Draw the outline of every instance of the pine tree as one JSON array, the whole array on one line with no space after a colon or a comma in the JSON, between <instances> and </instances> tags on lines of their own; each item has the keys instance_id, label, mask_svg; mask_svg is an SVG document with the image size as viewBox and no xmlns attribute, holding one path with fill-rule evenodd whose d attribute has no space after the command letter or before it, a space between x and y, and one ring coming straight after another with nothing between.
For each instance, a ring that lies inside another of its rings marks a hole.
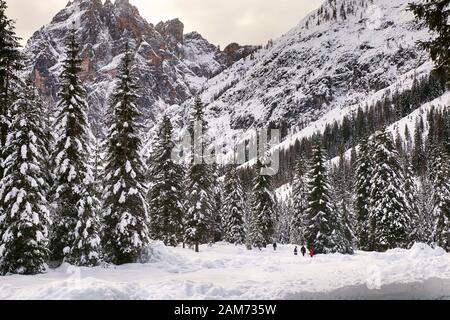
<instances>
[{"instance_id":1,"label":"pine tree","mask_svg":"<svg viewBox=\"0 0 450 320\"><path fill-rule=\"evenodd\" d=\"M422 237L419 241L426 243L430 245L434 242L433 237L433 226L434 222L433 215L433 200L431 196L429 196L433 194L433 189L432 184L430 180L429 174L427 174L420 178L420 188L418 191L418 198L419 218L420 222L415 224L415 228L419 229L418 230L418 234Z\"/></svg>"},{"instance_id":2,"label":"pine tree","mask_svg":"<svg viewBox=\"0 0 450 320\"><path fill-rule=\"evenodd\" d=\"M226 241L233 244L239 245L245 243L245 231L243 215L244 211L244 197L241 183L237 173L237 169L234 165L229 167L225 175L224 186L223 214L222 223Z\"/></svg>"},{"instance_id":3,"label":"pine tree","mask_svg":"<svg viewBox=\"0 0 450 320\"><path fill-rule=\"evenodd\" d=\"M423 125L422 118L415 123L414 140L414 147L412 151L412 160L411 158L413 168L415 173L419 176L423 176L426 170L426 154L424 149L423 136Z\"/></svg>"},{"instance_id":4,"label":"pine tree","mask_svg":"<svg viewBox=\"0 0 450 320\"><path fill-rule=\"evenodd\" d=\"M337 209L339 213L338 222L341 228L340 233L340 239L338 239L340 242L340 247L338 252L348 254L354 254L353 246L355 238L356 238L353 231L353 223L352 214L349 209L345 200L341 200L339 204Z\"/></svg>"},{"instance_id":5,"label":"pine tree","mask_svg":"<svg viewBox=\"0 0 450 320\"><path fill-rule=\"evenodd\" d=\"M0 221L5 227L3 235L0 241L0 274L12 273L25 274L35 274L45 272L49 252L48 247L48 230L50 222L50 216L46 198L48 190L45 158L47 157L45 126L41 116L42 104L30 82L27 82L14 105L13 104L12 119L5 147L8 156L4 163L5 169L4 176L0 183L0 201L5 209L0 216Z\"/></svg>"},{"instance_id":6,"label":"pine tree","mask_svg":"<svg viewBox=\"0 0 450 320\"><path fill-rule=\"evenodd\" d=\"M275 213L275 202L271 190L271 180L269 175L262 174L262 170L267 163L266 163L265 159L258 159L256 166L256 173L252 195L252 212L251 237L253 246L260 249L266 246L272 242L275 230L275 225L274 221Z\"/></svg>"},{"instance_id":7,"label":"pine tree","mask_svg":"<svg viewBox=\"0 0 450 320\"><path fill-rule=\"evenodd\" d=\"M284 244L290 244L291 234L292 212L292 202L290 198L285 199L277 199L276 204L276 210L277 214L275 232L275 241Z\"/></svg>"},{"instance_id":8,"label":"pine tree","mask_svg":"<svg viewBox=\"0 0 450 320\"><path fill-rule=\"evenodd\" d=\"M18 73L23 67L23 58L20 49L19 38L16 36L15 31L14 21L7 18L6 13L7 6L5 0L0 0L0 180L3 176L3 169L2 162L7 158L6 149L6 141L9 130L8 129L11 119L10 120L12 106L17 97L18 91L15 89L20 87L20 83ZM0 205L0 211L2 210Z\"/></svg>"},{"instance_id":9,"label":"pine tree","mask_svg":"<svg viewBox=\"0 0 450 320\"><path fill-rule=\"evenodd\" d=\"M412 246L416 242L426 242L426 238L424 232L422 224L424 223L422 215L418 204L419 200L419 193L415 182L412 171L412 166L408 160L409 159L405 159L404 172L405 181L404 190L405 195L406 199L406 203L408 206L408 210L411 220L410 225L411 227L409 236L410 242L408 246Z\"/></svg>"},{"instance_id":10,"label":"pine tree","mask_svg":"<svg viewBox=\"0 0 450 320\"><path fill-rule=\"evenodd\" d=\"M450 184L449 180L450 176L450 157L444 152L444 148L440 145L436 145L433 149L431 162L429 172L430 170L430 179L432 183L432 209L433 227L432 236L435 244L445 249L447 252L450 251Z\"/></svg>"},{"instance_id":11,"label":"pine tree","mask_svg":"<svg viewBox=\"0 0 450 320\"><path fill-rule=\"evenodd\" d=\"M317 253L332 253L336 252L345 253L352 253L351 245L346 241L344 233L344 227L342 223L340 213L336 210L331 197L332 193L331 188L328 182L328 172L326 166L326 160L321 145L320 141L317 141L315 146L309 174L308 189L308 194L307 199L308 203L307 208L305 213L307 217L307 225L305 231L305 236L308 247L313 249Z\"/></svg>"},{"instance_id":12,"label":"pine tree","mask_svg":"<svg viewBox=\"0 0 450 320\"><path fill-rule=\"evenodd\" d=\"M195 101L191 116L189 127L189 131L193 137L195 129L198 125L202 135L198 138L194 137L194 144L198 147L194 147L192 162L187 172L188 179L186 209L187 210L184 222L185 232L185 242L191 246L195 246L195 251L199 253L199 245L211 241L211 228L210 223L213 216L213 209L212 205L214 201L212 189L212 173L210 165L205 163L204 152L207 143L206 130L208 124L204 121L203 106L201 100L197 97Z\"/></svg>"},{"instance_id":13,"label":"pine tree","mask_svg":"<svg viewBox=\"0 0 450 320\"><path fill-rule=\"evenodd\" d=\"M350 211L352 194L351 191L354 184L352 170L351 172L350 163L346 159L344 151L341 150L339 158L339 165L331 172L332 180L332 186L333 194L332 198L335 204L335 210L339 213L338 223L342 229L341 232L342 236L342 249L338 252L353 254L353 244L355 240L354 229L355 221L354 223L353 213Z\"/></svg>"},{"instance_id":14,"label":"pine tree","mask_svg":"<svg viewBox=\"0 0 450 320\"><path fill-rule=\"evenodd\" d=\"M56 205L54 223L51 241L52 259L60 261L64 259L69 262L78 265L94 265L98 263L98 238L96 222L98 221L97 212L95 208L97 201L92 194L92 172L89 156L91 152L89 137L90 137L90 130L86 115L87 105L85 101L85 91L78 76L81 71L81 60L79 56L79 47L76 40L76 31L73 27L69 34L65 60L63 61L58 106L58 113L55 120L56 132L55 150L53 154L54 196Z\"/></svg>"},{"instance_id":15,"label":"pine tree","mask_svg":"<svg viewBox=\"0 0 450 320\"><path fill-rule=\"evenodd\" d=\"M372 163L373 168L371 178L369 217L371 228L371 249L377 251L383 251L394 248L407 248L411 241L410 235L411 227L411 214L409 210L408 200L405 194L405 179L399 156L389 133L384 130L376 133L374 137Z\"/></svg>"},{"instance_id":16,"label":"pine tree","mask_svg":"<svg viewBox=\"0 0 450 320\"><path fill-rule=\"evenodd\" d=\"M369 209L370 195L370 180L372 172L372 162L369 153L370 147L367 139L363 139L361 142L356 163L354 191L354 202L353 206L356 217L356 235L359 245L359 249L364 250L371 250L370 239Z\"/></svg>"},{"instance_id":17,"label":"pine tree","mask_svg":"<svg viewBox=\"0 0 450 320\"><path fill-rule=\"evenodd\" d=\"M145 167L140 154L141 144L139 118L140 114L136 105L137 98L135 80L132 76L132 56L127 45L124 54L118 77L118 83L109 110L109 119L110 124L107 145L104 190L103 200L104 216L103 245L107 260L117 265L138 262L143 250L149 244L149 235L148 224L149 220L145 198Z\"/></svg>"},{"instance_id":18,"label":"pine tree","mask_svg":"<svg viewBox=\"0 0 450 320\"><path fill-rule=\"evenodd\" d=\"M292 196L293 200L292 209L293 212L292 217L290 231L290 243L295 244L304 244L305 242L304 231L305 233L306 220L305 211L307 207L307 196L306 173L307 173L305 160L301 156L297 163L296 168L295 176L293 186L293 192Z\"/></svg>"},{"instance_id":19,"label":"pine tree","mask_svg":"<svg viewBox=\"0 0 450 320\"><path fill-rule=\"evenodd\" d=\"M150 187L147 196L147 200L149 205L150 231L153 239L163 241L165 245L172 246L176 246L183 241L183 228L182 228L184 192L182 182L183 184L184 172L183 167L172 160L172 152L175 146L172 140L173 127L168 116L164 115L154 142L153 151L149 158L148 167L148 179L150 182Z\"/></svg>"},{"instance_id":20,"label":"pine tree","mask_svg":"<svg viewBox=\"0 0 450 320\"><path fill-rule=\"evenodd\" d=\"M436 65L436 68L444 73L448 73L450 69L450 53L448 48L450 41L450 24L448 23L450 16L450 11L448 8L448 0L426 0L428 1L417 3L409 3L409 9L413 11L417 19L422 21L429 29L438 35L431 40L420 43L430 54Z\"/></svg>"},{"instance_id":21,"label":"pine tree","mask_svg":"<svg viewBox=\"0 0 450 320\"><path fill-rule=\"evenodd\" d=\"M222 196L224 186L222 182L219 177L219 169L217 164L213 164L211 168L212 174L212 183L211 187L212 195L212 215L210 218L209 226L210 228L210 243L214 243L223 240L224 232L222 228L223 207Z\"/></svg>"}]
</instances>

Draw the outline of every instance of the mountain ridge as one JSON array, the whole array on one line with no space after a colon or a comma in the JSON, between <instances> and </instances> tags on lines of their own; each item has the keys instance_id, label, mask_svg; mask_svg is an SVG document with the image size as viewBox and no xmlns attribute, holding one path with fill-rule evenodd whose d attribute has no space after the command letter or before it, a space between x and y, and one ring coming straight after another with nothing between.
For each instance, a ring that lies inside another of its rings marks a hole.
<instances>
[{"instance_id":1,"label":"mountain ridge","mask_svg":"<svg viewBox=\"0 0 450 320\"><path fill-rule=\"evenodd\" d=\"M94 0L75 0L68 2L65 8L58 12L49 23L34 33L28 41L24 51L30 62L27 71L31 73L43 97L53 105L57 99L58 85L61 58L64 54L67 31L74 25L77 30L76 34L81 47L81 56L83 60L81 77L86 85L88 102L90 106L89 117L96 127L100 127L100 122L113 88L114 79L125 41L129 43L135 57L134 72L138 80L139 94L139 104L147 120L152 120L165 106L181 103L196 93L207 79L227 68L238 60L248 55L254 50L254 46L239 46L230 51L222 51L196 32L184 34L184 25L179 19L175 19L159 23L155 25L146 21L140 14L138 9L127 0L108 1Z\"/></svg>"}]
</instances>

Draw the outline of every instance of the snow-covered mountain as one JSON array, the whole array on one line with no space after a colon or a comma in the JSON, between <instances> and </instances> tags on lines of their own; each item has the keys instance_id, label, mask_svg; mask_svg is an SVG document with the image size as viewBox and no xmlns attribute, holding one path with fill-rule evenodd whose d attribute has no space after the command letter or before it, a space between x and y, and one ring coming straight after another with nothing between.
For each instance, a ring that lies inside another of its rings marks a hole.
<instances>
[{"instance_id":1,"label":"snow-covered mountain","mask_svg":"<svg viewBox=\"0 0 450 320\"><path fill-rule=\"evenodd\" d=\"M302 123L302 128L307 124L322 120L333 121L358 107L383 98L385 94L412 86L413 78L429 74L432 67L428 55L418 46L417 41L431 38L429 32L419 26L411 12L407 11L408 0L326 0L319 9L311 13L294 28L277 40L209 80L205 85L201 97L208 106L208 115L212 129L222 133L231 132L235 129L268 126L291 128L295 131L301 131L296 126Z\"/></svg>"},{"instance_id":2,"label":"snow-covered mountain","mask_svg":"<svg viewBox=\"0 0 450 320\"><path fill-rule=\"evenodd\" d=\"M57 14L50 23L43 27L30 38L24 51L30 59L30 69L42 94L51 102L56 99L60 62L63 56L66 42L67 30L74 24L77 29L77 36L82 48L83 68L82 78L85 83L91 108L91 120L95 121L101 114L114 87L112 84L126 41L135 52L135 70L133 71L139 82L140 105L148 119L152 119L160 106L182 103L200 89L202 84L209 78L217 74L254 50L252 46L241 46L233 43L222 51L195 32L184 34L184 24L177 19L153 25L141 17L136 7L132 6L128 0L117 0L113 3L109 0L104 1L98 0L73 0L68 3L66 7Z\"/></svg>"},{"instance_id":3,"label":"snow-covered mountain","mask_svg":"<svg viewBox=\"0 0 450 320\"><path fill-rule=\"evenodd\" d=\"M285 145L306 134L310 135L332 121L339 120L359 107L374 103L390 93L412 87L413 79L429 74L433 66L427 54L418 46L417 41L430 38L430 34L415 21L412 13L406 10L408 2L403 0L326 0L320 8L307 16L289 32L255 52L255 47L232 44L221 51L196 32L185 34L183 25L178 19L153 25L144 20L127 0L106 1L103 5L101 0L74 0L55 16L52 22L37 31L29 41L25 50L30 59L36 82L45 96L54 101L57 90L57 78L67 30L74 21L79 27L77 34L82 43L83 75L91 108L90 116L93 121L100 117L113 88L112 84L125 41L129 41L136 53L135 74L139 80L140 105L148 119L153 120L166 110L180 126L192 103L192 96L200 91L202 100L207 104L207 115L212 135L223 139L234 134L235 129L267 126L289 128L293 139L286 138Z\"/></svg>"}]
</instances>

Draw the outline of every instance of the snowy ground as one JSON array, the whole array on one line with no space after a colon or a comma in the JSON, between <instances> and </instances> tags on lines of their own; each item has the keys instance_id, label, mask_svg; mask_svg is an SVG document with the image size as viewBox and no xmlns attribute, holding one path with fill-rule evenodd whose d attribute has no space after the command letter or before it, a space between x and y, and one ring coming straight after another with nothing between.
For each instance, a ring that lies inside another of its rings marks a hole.
<instances>
[{"instance_id":1,"label":"snowy ground","mask_svg":"<svg viewBox=\"0 0 450 320\"><path fill-rule=\"evenodd\" d=\"M190 250L178 248L167 248L157 243L152 248L153 253L149 263L128 265L118 267L74 268L68 265L64 265L43 275L33 276L12 276L0 277L0 299L367 299L450 299L450 255L439 248L434 250L424 244L417 244L410 250L397 249L382 253L357 252L354 256L332 255L319 255L313 258L292 255L293 246L280 246L277 252L268 249L261 252L256 250L248 251L243 247L236 247L224 244L217 244L212 247L203 246L200 253L196 254Z\"/></svg>"}]
</instances>

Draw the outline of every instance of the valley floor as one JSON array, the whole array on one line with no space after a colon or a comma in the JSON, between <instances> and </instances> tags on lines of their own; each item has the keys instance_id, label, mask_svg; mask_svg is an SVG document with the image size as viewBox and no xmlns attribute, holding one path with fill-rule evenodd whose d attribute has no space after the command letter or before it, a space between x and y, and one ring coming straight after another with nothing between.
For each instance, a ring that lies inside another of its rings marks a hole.
<instances>
[{"instance_id":1,"label":"valley floor","mask_svg":"<svg viewBox=\"0 0 450 320\"><path fill-rule=\"evenodd\" d=\"M450 299L450 255L439 248L434 250L423 244L417 244L410 250L397 249L382 253L356 252L352 257L338 254L328 255L318 255L313 258L293 255L294 245L280 246L275 253L272 249L247 251L243 246L233 246L221 243L211 246L202 246L200 253L196 254L189 249L175 248L167 248L157 242L152 247L149 263L91 268L75 268L66 264L43 275L31 276L21 276L13 275L0 277L0 299L203 299L418 299Z\"/></svg>"}]
</instances>

